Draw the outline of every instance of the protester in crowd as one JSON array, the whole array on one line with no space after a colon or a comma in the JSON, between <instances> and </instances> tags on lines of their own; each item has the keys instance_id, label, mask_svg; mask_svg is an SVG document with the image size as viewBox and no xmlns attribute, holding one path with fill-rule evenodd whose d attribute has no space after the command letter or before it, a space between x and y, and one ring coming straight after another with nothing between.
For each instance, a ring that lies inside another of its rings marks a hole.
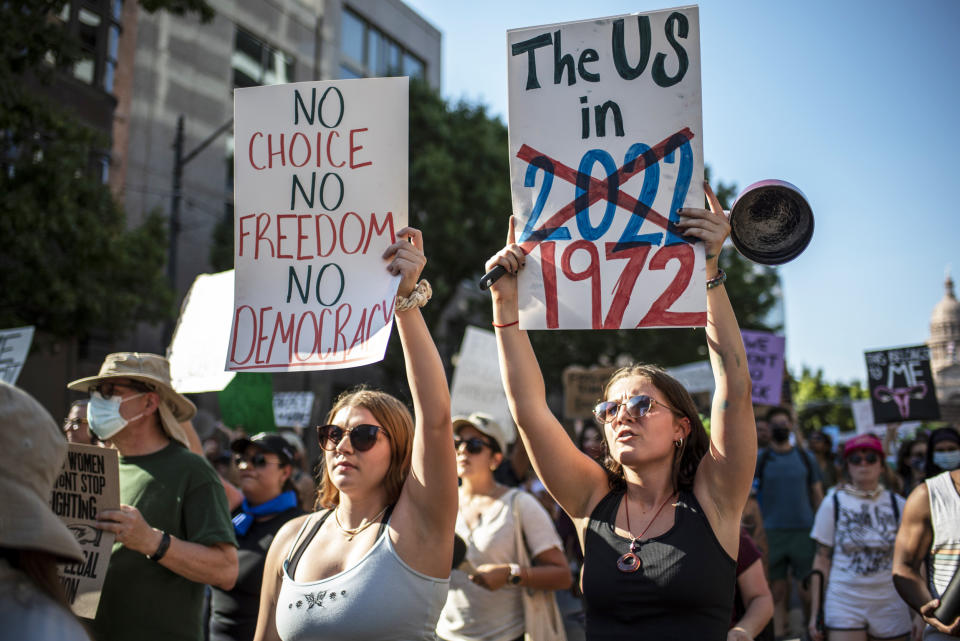
<instances>
[{"instance_id":1,"label":"protester in crowd","mask_svg":"<svg viewBox=\"0 0 960 641\"><path fill-rule=\"evenodd\" d=\"M960 637L960 616L951 621L941 621L933 615L951 579L960 569L960 469L953 469L927 479L913 490L907 499L900 528L897 534L893 563L893 579L897 592L910 607L921 615L926 625L923 637L925 641L940 641ZM928 446L928 459L932 453L932 446Z\"/></svg>"},{"instance_id":2,"label":"protester in crowd","mask_svg":"<svg viewBox=\"0 0 960 641\"><path fill-rule=\"evenodd\" d=\"M771 439L771 430L766 418L757 418L756 421L758 450L762 450L769 447Z\"/></svg>"},{"instance_id":3,"label":"protester in crowd","mask_svg":"<svg viewBox=\"0 0 960 641\"><path fill-rule=\"evenodd\" d=\"M583 427L578 436L578 448L598 463L603 464L605 453L603 435L597 426L593 423L587 423Z\"/></svg>"},{"instance_id":4,"label":"protester in crowd","mask_svg":"<svg viewBox=\"0 0 960 641\"><path fill-rule=\"evenodd\" d=\"M362 388L339 396L317 436L325 452L325 473L320 490L320 501L328 509L287 522L279 532L268 552L255 640L367 639L379 641L433 639L439 614L446 597L452 562L457 503L457 485L448 388L443 365L419 309L430 297L427 281L416 283L425 263L421 232L408 226L397 233L398 240L384 254L389 272L400 277L395 316L404 354L415 419L401 401L385 393Z\"/></svg>"},{"instance_id":5,"label":"protester in crowd","mask_svg":"<svg viewBox=\"0 0 960 641\"><path fill-rule=\"evenodd\" d=\"M83 553L75 538L49 506L52 491L67 454L67 443L52 417L36 400L20 389L0 380L0 497L0 590L0 637L7 639L55 639L59 641L87 641L89 637L70 610L61 582L57 575L57 563L84 561Z\"/></svg>"},{"instance_id":6,"label":"protester in crowd","mask_svg":"<svg viewBox=\"0 0 960 641\"><path fill-rule=\"evenodd\" d=\"M89 445L103 445L99 439L90 432L87 417L87 399L73 401L67 416L64 420L63 425L63 431L68 442Z\"/></svg>"},{"instance_id":7,"label":"protester in crowd","mask_svg":"<svg viewBox=\"0 0 960 641\"><path fill-rule=\"evenodd\" d=\"M843 451L843 482L829 492L819 507L810 536L818 545L813 567L821 572L826 585L822 604L820 589L812 589L809 634L813 641L823 641L825 636L817 627L816 611L823 607L823 623L829 640L866 641L870 639L891 639L909 641L911 633L911 618L909 610L897 596L891 577L893 550L904 499L881 484L881 477L885 466L883 447L879 438L872 434L862 434L847 441Z\"/></svg>"},{"instance_id":8,"label":"protester in crowd","mask_svg":"<svg viewBox=\"0 0 960 641\"><path fill-rule=\"evenodd\" d=\"M500 425L486 414L475 413L453 420L458 474L461 481L456 532L467 544L466 559L474 569L470 576L458 571L451 575L450 589L438 623L437 632L442 639L473 641L522 638L525 631L524 609L521 596L523 590L554 590L568 588L572 581L551 517L537 499L521 489L512 489L496 482L492 473L502 460L507 438ZM525 550L518 550L518 541L525 545ZM521 563L521 555L532 563Z\"/></svg>"},{"instance_id":9,"label":"protester in crowd","mask_svg":"<svg viewBox=\"0 0 960 641\"><path fill-rule=\"evenodd\" d=\"M101 440L109 440L119 452L120 509L100 511L97 526L116 535L93 629L98 641L135 638L142 640L199 639L202 635L201 618L205 583L227 590L233 588L238 572L236 543L222 482L202 455L189 451L185 423L196 413L195 405L171 387L168 361L158 355L126 352L107 355L98 375L70 382L69 389L91 393L88 414L91 429ZM195 451L202 452L197 438Z\"/></svg>"},{"instance_id":10,"label":"protester in crowd","mask_svg":"<svg viewBox=\"0 0 960 641\"><path fill-rule=\"evenodd\" d=\"M815 458L819 469L823 492L837 484L838 477L832 438L828 433L819 430L814 432L809 436L808 441L809 447Z\"/></svg>"},{"instance_id":11,"label":"protester in crowd","mask_svg":"<svg viewBox=\"0 0 960 641\"><path fill-rule=\"evenodd\" d=\"M270 546L277 532L284 523L303 514L297 493L291 481L294 450L285 439L276 434L261 433L248 438L239 439L230 445L240 477L240 487L244 495L243 503L233 516L233 524L238 543L239 574L235 586L230 590L212 588L209 640L214 641L236 641L252 639L255 633L265 559Z\"/></svg>"},{"instance_id":12,"label":"protester in crowd","mask_svg":"<svg viewBox=\"0 0 960 641\"><path fill-rule=\"evenodd\" d=\"M954 427L944 427L931 432L927 445L925 468L925 478L930 478L946 471L952 471L960 468L960 434Z\"/></svg>"},{"instance_id":13,"label":"protester in crowd","mask_svg":"<svg viewBox=\"0 0 960 641\"><path fill-rule=\"evenodd\" d=\"M622 368L609 379L594 413L602 427L608 453L606 469L578 450L547 406L543 379L527 334L518 328L517 274L525 263L525 254L515 242L512 218L507 246L487 263L488 270L499 264L508 273L493 284L493 319L497 334L501 370L509 404L538 475L577 526L585 557L582 579L588 638L721 639L729 627L742 510L750 489L756 447L750 380L745 352L736 319L723 285L724 277L717 259L730 228L715 195L705 186L712 210L681 209L679 230L704 242L707 259L707 339L716 385L709 437L689 393L662 369L645 364Z\"/></svg>"},{"instance_id":14,"label":"protester in crowd","mask_svg":"<svg viewBox=\"0 0 960 641\"><path fill-rule=\"evenodd\" d=\"M899 482L899 493L906 498L918 484L923 483L927 448L927 439L924 435L904 441L898 450L896 466L896 472Z\"/></svg>"},{"instance_id":15,"label":"protester in crowd","mask_svg":"<svg viewBox=\"0 0 960 641\"><path fill-rule=\"evenodd\" d=\"M816 459L807 451L790 443L790 437L795 429L790 411L782 407L774 407L767 413L767 420L771 428L771 444L758 458L756 471L757 493L767 538L770 582L775 605L774 625L776 636L784 636L788 623L787 606L789 602L791 579L800 580L811 570L814 553L814 544L809 535L815 512L824 497ZM809 594L801 588L800 594L805 616L809 616Z\"/></svg>"},{"instance_id":16,"label":"protester in crowd","mask_svg":"<svg viewBox=\"0 0 960 641\"><path fill-rule=\"evenodd\" d=\"M317 500L316 484L310 471L306 451L302 438L297 432L286 430L278 432L284 438L293 449L294 453L292 464L293 473L291 477L291 481L299 497L301 506L304 512L312 512Z\"/></svg>"},{"instance_id":17,"label":"protester in crowd","mask_svg":"<svg viewBox=\"0 0 960 641\"><path fill-rule=\"evenodd\" d=\"M511 443L507 444L502 461L494 472L495 482L511 487L521 487L529 478L531 468L529 458L523 443L520 439L516 439Z\"/></svg>"},{"instance_id":18,"label":"protester in crowd","mask_svg":"<svg viewBox=\"0 0 960 641\"><path fill-rule=\"evenodd\" d=\"M736 571L736 584L733 614L730 629L727 634L727 641L774 641L772 621L774 607L772 595L767 581L760 551L745 529L741 529Z\"/></svg>"}]
</instances>

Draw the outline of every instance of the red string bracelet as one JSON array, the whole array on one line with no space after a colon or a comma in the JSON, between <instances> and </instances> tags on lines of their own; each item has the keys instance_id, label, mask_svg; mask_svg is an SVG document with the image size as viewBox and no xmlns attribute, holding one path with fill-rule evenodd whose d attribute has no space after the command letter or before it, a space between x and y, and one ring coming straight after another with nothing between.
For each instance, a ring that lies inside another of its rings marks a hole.
<instances>
[{"instance_id":1,"label":"red string bracelet","mask_svg":"<svg viewBox=\"0 0 960 641\"><path fill-rule=\"evenodd\" d=\"M505 328L519 323L519 320L515 320L515 321L507 323L501 324L494 322L491 324L496 328Z\"/></svg>"}]
</instances>

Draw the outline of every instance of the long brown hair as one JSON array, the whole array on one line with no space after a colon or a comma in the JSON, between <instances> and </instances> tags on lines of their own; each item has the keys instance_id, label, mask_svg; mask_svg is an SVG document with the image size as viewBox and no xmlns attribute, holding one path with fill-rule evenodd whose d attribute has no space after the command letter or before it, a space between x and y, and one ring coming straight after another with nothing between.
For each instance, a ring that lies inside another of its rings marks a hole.
<instances>
[{"instance_id":1,"label":"long brown hair","mask_svg":"<svg viewBox=\"0 0 960 641\"><path fill-rule=\"evenodd\" d=\"M325 423L330 424L340 410L347 407L357 407L367 409L388 434L391 453L389 468L383 482L387 495L388 504L396 503L408 474L410 465L414 430L413 418L407 407L395 397L382 391L361 387L346 391L338 397L327 415ZM334 507L339 504L340 494L338 489L324 472L326 465L320 464L318 476L322 475L320 482L320 488L315 505L316 509Z\"/></svg>"},{"instance_id":2,"label":"long brown hair","mask_svg":"<svg viewBox=\"0 0 960 641\"><path fill-rule=\"evenodd\" d=\"M636 364L616 370L603 388L603 398L606 399L609 391L615 383L626 378L639 377L647 380L663 394L669 404L690 423L690 431L680 447L675 450L673 465L673 482L674 490L692 491L694 479L699 463L709 448L709 437L701 421L693 399L684 386L658 366L646 364ZM610 456L606 430L600 430L603 437L604 458L603 465L607 474L610 488L614 490L625 490L626 482L622 465Z\"/></svg>"}]
</instances>

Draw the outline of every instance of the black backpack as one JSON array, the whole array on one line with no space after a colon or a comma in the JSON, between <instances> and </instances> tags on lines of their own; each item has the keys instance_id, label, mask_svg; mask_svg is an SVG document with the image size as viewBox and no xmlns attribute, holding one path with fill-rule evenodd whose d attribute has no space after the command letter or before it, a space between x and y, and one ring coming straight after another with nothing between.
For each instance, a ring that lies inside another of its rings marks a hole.
<instances>
[{"instance_id":1,"label":"black backpack","mask_svg":"<svg viewBox=\"0 0 960 641\"><path fill-rule=\"evenodd\" d=\"M758 461L755 477L757 480L756 492L759 500L760 495L762 491L763 477L763 473L766 465L772 456L772 452L770 448L766 448L761 455ZM809 498L809 491L814 482L814 475L811 462L804 449L799 446L794 446L793 450L798 454L806 469L807 474L807 478L808 500Z\"/></svg>"}]
</instances>

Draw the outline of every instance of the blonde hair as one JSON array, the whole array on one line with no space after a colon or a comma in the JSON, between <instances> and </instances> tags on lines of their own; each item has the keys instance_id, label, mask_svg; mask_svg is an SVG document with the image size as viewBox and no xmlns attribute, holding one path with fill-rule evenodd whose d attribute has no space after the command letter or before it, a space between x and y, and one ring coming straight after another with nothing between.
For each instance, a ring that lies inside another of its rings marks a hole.
<instances>
[{"instance_id":1,"label":"blonde hair","mask_svg":"<svg viewBox=\"0 0 960 641\"><path fill-rule=\"evenodd\" d=\"M338 412L344 408L355 407L368 410L387 434L391 453L390 464L383 482L387 495L388 504L396 503L408 474L410 466L414 428L413 418L407 407L395 397L382 391L359 387L342 393L337 399L327 415L325 423L330 424ZM331 508L339 504L340 494L339 490L324 472L326 465L321 465L318 474L323 476L314 509Z\"/></svg>"}]
</instances>

